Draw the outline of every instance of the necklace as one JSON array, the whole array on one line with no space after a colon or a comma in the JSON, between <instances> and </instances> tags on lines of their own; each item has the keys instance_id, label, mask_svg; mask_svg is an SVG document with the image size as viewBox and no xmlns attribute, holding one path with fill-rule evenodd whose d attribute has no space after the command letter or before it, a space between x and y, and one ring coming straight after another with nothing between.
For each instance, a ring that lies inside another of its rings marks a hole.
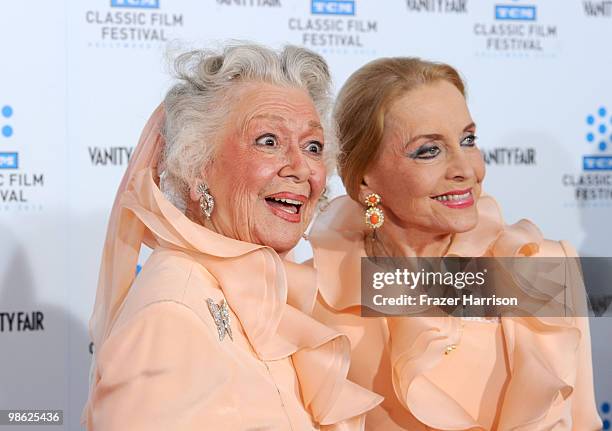
<instances>
[{"instance_id":1,"label":"necklace","mask_svg":"<svg viewBox=\"0 0 612 431\"><path fill-rule=\"evenodd\" d=\"M384 244L380 239L378 234L377 236L377 230L373 230L372 234L366 235L366 241L364 241L366 248L366 253L369 258L376 259L382 258L387 259L391 259L395 264L394 256L388 252ZM378 248L383 252L380 254L376 252L375 248ZM367 246L369 243L369 251Z\"/></svg>"},{"instance_id":2,"label":"necklace","mask_svg":"<svg viewBox=\"0 0 612 431\"><path fill-rule=\"evenodd\" d=\"M369 252L366 248L366 253L371 257L383 257L392 259L397 256L395 256L387 250L385 245L385 241L380 238L380 234L377 230L373 230L372 233L364 235L367 241L364 242L370 242L370 248ZM450 234L448 242L438 257L442 257L446 255L454 239L455 234ZM382 255L377 255L374 249L376 247L382 251ZM417 256L417 252L414 252L414 257L423 257L421 256ZM427 256L430 257L437 257L435 256Z\"/></svg>"},{"instance_id":3,"label":"necklace","mask_svg":"<svg viewBox=\"0 0 612 431\"><path fill-rule=\"evenodd\" d=\"M380 238L380 236L375 229L371 234L366 235L366 240L364 241L365 251L368 256L374 263L379 264L379 259L385 259L386 264L392 263L394 267L397 267L397 263L394 256L388 252L384 242ZM463 335L466 322L473 321L488 323L500 323L501 321L499 317L491 317L465 316L461 315L459 318L458 339L456 343L449 344L444 348L443 353L444 355L448 355L457 349L460 344ZM450 248L450 244L452 244L453 236L451 236L449 243L444 254ZM381 255L377 253L376 249L382 252ZM448 317L454 317L449 315Z\"/></svg>"}]
</instances>

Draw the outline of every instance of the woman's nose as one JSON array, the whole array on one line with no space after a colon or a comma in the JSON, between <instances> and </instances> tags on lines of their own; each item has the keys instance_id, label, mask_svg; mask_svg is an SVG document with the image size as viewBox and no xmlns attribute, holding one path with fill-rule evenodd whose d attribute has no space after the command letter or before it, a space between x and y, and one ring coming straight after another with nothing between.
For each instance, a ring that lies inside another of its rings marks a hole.
<instances>
[{"instance_id":1,"label":"woman's nose","mask_svg":"<svg viewBox=\"0 0 612 431\"><path fill-rule=\"evenodd\" d=\"M308 180L311 170L306 157L303 153L300 148L293 147L287 150L285 162L279 173L283 177L290 177L298 182L302 182Z\"/></svg>"},{"instance_id":2,"label":"woman's nose","mask_svg":"<svg viewBox=\"0 0 612 431\"><path fill-rule=\"evenodd\" d=\"M464 151L460 150L452 153L450 159L447 172L447 178L459 181L469 179L475 176L475 170L471 159Z\"/></svg>"}]
</instances>

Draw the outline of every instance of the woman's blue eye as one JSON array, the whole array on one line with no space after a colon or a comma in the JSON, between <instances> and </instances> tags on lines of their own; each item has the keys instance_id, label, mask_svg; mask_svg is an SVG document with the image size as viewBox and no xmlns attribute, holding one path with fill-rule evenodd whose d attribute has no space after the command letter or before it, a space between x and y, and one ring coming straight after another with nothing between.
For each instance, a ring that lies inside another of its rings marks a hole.
<instances>
[{"instance_id":1,"label":"woman's blue eye","mask_svg":"<svg viewBox=\"0 0 612 431\"><path fill-rule=\"evenodd\" d=\"M476 145L476 142L477 138L475 135L471 134L467 136L461 141L461 145L464 146L468 146L472 147Z\"/></svg>"},{"instance_id":2,"label":"woman's blue eye","mask_svg":"<svg viewBox=\"0 0 612 431\"><path fill-rule=\"evenodd\" d=\"M256 139L255 143L258 145L267 146L275 146L278 144L276 136L275 136L271 134L265 134L267 135L263 135Z\"/></svg>"},{"instance_id":3,"label":"woman's blue eye","mask_svg":"<svg viewBox=\"0 0 612 431\"><path fill-rule=\"evenodd\" d=\"M415 159L422 159L426 160L435 158L441 151L439 147L434 145L424 145L413 152L413 153L409 154L409 157Z\"/></svg>"},{"instance_id":4,"label":"woman's blue eye","mask_svg":"<svg viewBox=\"0 0 612 431\"><path fill-rule=\"evenodd\" d=\"M321 153L323 150L323 146L320 142L316 141L311 141L307 146L307 151L317 154Z\"/></svg>"}]
</instances>

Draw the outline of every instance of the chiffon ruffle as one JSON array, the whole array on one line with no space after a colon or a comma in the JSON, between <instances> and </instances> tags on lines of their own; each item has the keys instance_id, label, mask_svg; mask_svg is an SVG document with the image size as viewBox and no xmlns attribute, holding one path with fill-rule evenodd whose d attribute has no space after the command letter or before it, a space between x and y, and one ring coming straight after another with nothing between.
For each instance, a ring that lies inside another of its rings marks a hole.
<instances>
[{"instance_id":1,"label":"chiffon ruffle","mask_svg":"<svg viewBox=\"0 0 612 431\"><path fill-rule=\"evenodd\" d=\"M534 430L573 429L570 409L555 420L548 417L550 411L573 393L577 377L581 337L589 337L587 325L582 332L575 317L502 317L501 322L509 359L509 381L505 390L496 430ZM444 356L444 350L451 344L458 344L460 337L460 319L453 317L433 317L403 318L387 318L390 336L390 351L393 386L397 397L416 419L428 427L443 430L484 430L485 428L442 388L432 383L424 374L435 368ZM365 257L364 240L366 232L362 219L363 209L346 195L335 199L317 219L309 236L313 246L320 293L326 304L338 311L345 311L360 305L360 258ZM497 257L532 256L562 257L572 253L568 244L544 240L540 230L531 222L524 220L512 225L504 225L497 203L489 196L482 196L478 202L479 220L476 228L468 232L454 235L447 256L473 257L484 256ZM564 281L576 295L571 299L574 307L584 309L583 287L579 268L570 268ZM589 429L597 429L597 417L589 411L583 418ZM466 396L478 396L467 391ZM582 406L592 410L591 406Z\"/></svg>"},{"instance_id":2,"label":"chiffon ruffle","mask_svg":"<svg viewBox=\"0 0 612 431\"><path fill-rule=\"evenodd\" d=\"M303 403L319 425L338 425L364 413L382 401L381 397L351 382L346 379L350 362L350 344L348 338L310 317L316 294L315 274L311 268L283 261L276 252L268 247L230 239L194 223L165 199L153 180L151 169L146 169L136 174L121 199L122 210L130 213L142 223L147 232L145 242L152 248L158 245L188 252L217 280L230 307L237 316L254 351L261 360L268 361L291 357L300 385ZM136 263L123 260L122 265L135 268Z\"/></svg>"}]
</instances>

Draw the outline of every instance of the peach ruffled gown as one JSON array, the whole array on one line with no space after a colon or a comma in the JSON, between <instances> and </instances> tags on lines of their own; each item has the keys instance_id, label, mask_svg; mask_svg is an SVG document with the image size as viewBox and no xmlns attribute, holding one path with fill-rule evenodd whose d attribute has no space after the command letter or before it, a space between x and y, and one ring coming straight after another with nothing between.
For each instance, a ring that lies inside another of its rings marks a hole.
<instances>
[{"instance_id":1,"label":"peach ruffled gown","mask_svg":"<svg viewBox=\"0 0 612 431\"><path fill-rule=\"evenodd\" d=\"M310 235L318 277L319 294L314 316L322 322L348 335L351 341L352 357L349 379L384 396L384 402L367 414L366 430L564 430L587 431L602 429L594 399L588 318L505 318L495 321L474 321L448 317L363 318L359 316L360 293L360 259L366 256L364 245L365 230L362 207L346 196L334 200L316 220ZM448 252L449 256L576 256L568 243L544 240L536 226L525 219L511 226L504 224L497 203L488 195L478 201L479 223L472 231L455 235ZM583 283L579 276L566 282L579 288L571 290L580 292ZM584 297L579 294L574 298L575 303L584 308ZM452 344L458 345L451 353L445 355L445 349Z\"/></svg>"},{"instance_id":2,"label":"peach ruffled gown","mask_svg":"<svg viewBox=\"0 0 612 431\"><path fill-rule=\"evenodd\" d=\"M312 268L283 261L273 249L224 237L191 221L165 198L158 187L157 164L165 143L160 131L164 121L164 109L159 105L147 122L119 188L111 214L102 261L94 311L90 323L90 332L95 344L89 395L81 420L89 431L304 430L362 430L364 425L364 413L381 402L381 397L347 380L350 358L350 345L347 337L311 318L316 292L315 276ZM207 303L208 299L229 304L231 338L227 334L222 340ZM143 243L155 250L135 279L136 263Z\"/></svg>"},{"instance_id":3,"label":"peach ruffled gown","mask_svg":"<svg viewBox=\"0 0 612 431\"><path fill-rule=\"evenodd\" d=\"M150 170L138 173L123 197L123 208L143 223L157 245L127 294L103 345L97 352L94 386L85 414L88 430L262 430L363 429L363 413L380 402L380 397L346 380L350 357L349 339L309 317L316 293L314 272L309 268L284 262L270 248L229 239L191 222L165 199L153 181ZM216 325L206 302L209 297L219 305L223 299L229 303L233 341L227 336L220 342Z\"/></svg>"}]
</instances>

